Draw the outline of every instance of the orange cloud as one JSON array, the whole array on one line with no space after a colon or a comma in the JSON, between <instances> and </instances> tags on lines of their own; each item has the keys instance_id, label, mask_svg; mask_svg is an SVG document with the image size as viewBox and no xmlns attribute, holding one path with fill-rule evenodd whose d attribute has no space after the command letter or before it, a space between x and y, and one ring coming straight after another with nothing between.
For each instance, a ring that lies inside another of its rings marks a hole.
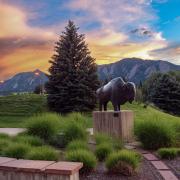
<instances>
[{"instance_id":1,"label":"orange cloud","mask_svg":"<svg viewBox=\"0 0 180 180\"><path fill-rule=\"evenodd\" d=\"M38 68L47 71L48 61L52 55L53 47L53 43L57 37L54 32L48 29L44 29L33 27L28 26L28 19L26 13L18 8L6 4L0 3L0 10L1 14L0 19L1 26L0 31L0 79L4 79L9 77L18 72L25 71L33 70Z\"/></svg>"}]
</instances>

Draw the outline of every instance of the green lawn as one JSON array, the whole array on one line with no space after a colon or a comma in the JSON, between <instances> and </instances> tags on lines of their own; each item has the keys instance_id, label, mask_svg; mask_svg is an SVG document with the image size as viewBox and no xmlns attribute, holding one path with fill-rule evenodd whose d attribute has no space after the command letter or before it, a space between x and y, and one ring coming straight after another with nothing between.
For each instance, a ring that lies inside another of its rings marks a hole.
<instances>
[{"instance_id":1,"label":"green lawn","mask_svg":"<svg viewBox=\"0 0 180 180\"><path fill-rule=\"evenodd\" d=\"M29 117L35 114L44 113L42 112L47 112L46 101L46 96L42 96L33 94L27 94L25 95L13 95L4 97L0 97L0 127L25 127L26 122L28 118ZM180 121L180 117L173 116L169 114L163 112L159 110L149 106L145 109L142 104L139 104L135 102L135 103L131 104L127 103L127 104L122 106L122 109L129 109L134 111L135 115L135 123L141 120L145 120L149 121L153 119L163 119L165 123L168 121L178 122L179 125ZM92 127L92 119L91 114L88 114L87 116L89 124L89 127ZM112 109L112 107L109 103L109 109Z\"/></svg>"}]
</instances>

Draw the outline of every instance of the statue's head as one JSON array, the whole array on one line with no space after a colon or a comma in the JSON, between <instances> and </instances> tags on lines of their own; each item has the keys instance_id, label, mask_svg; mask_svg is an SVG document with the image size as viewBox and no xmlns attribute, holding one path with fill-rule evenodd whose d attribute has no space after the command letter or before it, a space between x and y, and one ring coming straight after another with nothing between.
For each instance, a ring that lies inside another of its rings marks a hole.
<instances>
[{"instance_id":1,"label":"statue's head","mask_svg":"<svg viewBox=\"0 0 180 180\"><path fill-rule=\"evenodd\" d=\"M127 101L129 101L131 103L135 100L136 90L135 84L132 82L127 82L125 85L125 91L127 99Z\"/></svg>"}]
</instances>

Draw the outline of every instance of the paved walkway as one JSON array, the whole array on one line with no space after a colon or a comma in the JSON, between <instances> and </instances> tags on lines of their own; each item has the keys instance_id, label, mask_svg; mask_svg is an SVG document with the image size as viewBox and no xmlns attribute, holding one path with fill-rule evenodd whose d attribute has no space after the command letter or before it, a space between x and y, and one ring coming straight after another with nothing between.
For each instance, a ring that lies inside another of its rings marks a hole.
<instances>
[{"instance_id":1,"label":"paved walkway","mask_svg":"<svg viewBox=\"0 0 180 180\"><path fill-rule=\"evenodd\" d=\"M162 176L164 180L178 180L178 179L169 167L160 159L150 152L142 149L138 146L137 146L136 142L135 144L131 143L127 144L129 145L126 145L128 149L135 149L140 153L141 153L144 158L152 164L161 175Z\"/></svg>"},{"instance_id":2,"label":"paved walkway","mask_svg":"<svg viewBox=\"0 0 180 180\"><path fill-rule=\"evenodd\" d=\"M14 136L17 135L17 134L22 132L26 130L23 128L0 128L0 133L4 133L10 135L10 136Z\"/></svg>"}]
</instances>

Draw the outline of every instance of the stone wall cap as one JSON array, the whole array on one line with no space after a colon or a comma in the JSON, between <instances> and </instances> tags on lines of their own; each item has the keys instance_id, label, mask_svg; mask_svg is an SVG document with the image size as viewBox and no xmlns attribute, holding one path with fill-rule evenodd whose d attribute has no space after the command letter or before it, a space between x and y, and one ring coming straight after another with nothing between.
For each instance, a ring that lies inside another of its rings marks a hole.
<instances>
[{"instance_id":1,"label":"stone wall cap","mask_svg":"<svg viewBox=\"0 0 180 180\"><path fill-rule=\"evenodd\" d=\"M0 164L3 164L9 162L17 160L15 158L1 157L0 158Z\"/></svg>"},{"instance_id":2,"label":"stone wall cap","mask_svg":"<svg viewBox=\"0 0 180 180\"><path fill-rule=\"evenodd\" d=\"M48 166L55 163L55 161L46 161L30 160L25 160L19 159L21 160L16 160L1 164L0 165L0 169L5 170L14 170L26 172L40 172L42 171Z\"/></svg>"},{"instance_id":3,"label":"stone wall cap","mask_svg":"<svg viewBox=\"0 0 180 180\"><path fill-rule=\"evenodd\" d=\"M51 165L45 168L45 173L53 174L57 174L70 175L75 173L81 169L83 167L83 163L77 162L65 162L61 161L63 162L58 162Z\"/></svg>"},{"instance_id":4,"label":"stone wall cap","mask_svg":"<svg viewBox=\"0 0 180 180\"><path fill-rule=\"evenodd\" d=\"M108 111L93 111L93 113L119 113L130 112L134 112L131 110L127 110L115 111L111 110L113 111L110 110Z\"/></svg>"}]
</instances>

